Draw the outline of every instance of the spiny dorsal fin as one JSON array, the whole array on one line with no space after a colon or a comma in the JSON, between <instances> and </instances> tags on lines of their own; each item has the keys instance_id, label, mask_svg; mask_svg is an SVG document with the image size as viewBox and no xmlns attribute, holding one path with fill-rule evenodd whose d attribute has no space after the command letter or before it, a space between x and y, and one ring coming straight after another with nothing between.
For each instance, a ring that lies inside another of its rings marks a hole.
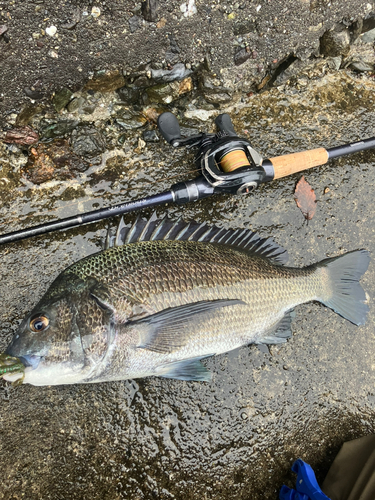
<instances>
[{"instance_id":1,"label":"spiny dorsal fin","mask_svg":"<svg viewBox=\"0 0 375 500\"><path fill-rule=\"evenodd\" d=\"M122 217L118 226L117 231L115 236L108 230L105 246L105 249L116 246L143 241L170 240L193 241L222 244L245 250L271 260L275 263L280 264L285 264L288 259L287 252L270 238L261 238L255 233L248 229L243 228L234 230L221 228L204 223L190 222L186 222L180 219L173 221L166 216L162 219L157 219L155 212L147 221L138 216L134 223L130 226L125 225Z\"/></svg>"}]
</instances>

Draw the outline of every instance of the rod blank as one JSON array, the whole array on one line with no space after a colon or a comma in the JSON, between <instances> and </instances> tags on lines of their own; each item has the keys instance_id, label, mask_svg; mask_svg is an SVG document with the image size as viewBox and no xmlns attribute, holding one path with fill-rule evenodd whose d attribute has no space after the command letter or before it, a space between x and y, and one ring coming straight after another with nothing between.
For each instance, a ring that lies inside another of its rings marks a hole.
<instances>
[{"instance_id":1,"label":"rod blank","mask_svg":"<svg viewBox=\"0 0 375 500\"><path fill-rule=\"evenodd\" d=\"M70 228L84 224L108 218L138 210L151 207L165 203L173 202L172 191L165 192L138 200L125 203L102 209L95 210L90 212L43 224L29 228L9 233L0 236L0 244L12 242L47 233L58 230Z\"/></svg>"}]
</instances>

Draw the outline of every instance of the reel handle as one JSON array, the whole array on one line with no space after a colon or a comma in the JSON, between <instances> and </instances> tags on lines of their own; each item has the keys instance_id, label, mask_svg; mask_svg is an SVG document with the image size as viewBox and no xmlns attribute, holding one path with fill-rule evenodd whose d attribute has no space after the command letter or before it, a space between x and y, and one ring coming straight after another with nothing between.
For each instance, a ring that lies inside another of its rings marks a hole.
<instances>
[{"instance_id":1,"label":"reel handle","mask_svg":"<svg viewBox=\"0 0 375 500\"><path fill-rule=\"evenodd\" d=\"M216 125L220 131L225 133L229 136L234 136L238 137L235 131L230 117L228 113L224 113L219 115L218 115L215 120Z\"/></svg>"},{"instance_id":2,"label":"reel handle","mask_svg":"<svg viewBox=\"0 0 375 500\"><path fill-rule=\"evenodd\" d=\"M157 125L161 133L166 141L174 147L178 147L180 144L181 136L180 127L177 119L175 115L170 112L163 112L158 118Z\"/></svg>"}]
</instances>

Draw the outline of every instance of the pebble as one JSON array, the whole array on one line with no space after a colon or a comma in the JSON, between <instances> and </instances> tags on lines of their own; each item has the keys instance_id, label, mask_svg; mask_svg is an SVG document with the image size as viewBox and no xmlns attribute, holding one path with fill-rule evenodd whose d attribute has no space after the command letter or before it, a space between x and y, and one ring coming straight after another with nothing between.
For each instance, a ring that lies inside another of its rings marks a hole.
<instances>
[{"instance_id":1,"label":"pebble","mask_svg":"<svg viewBox=\"0 0 375 500\"><path fill-rule=\"evenodd\" d=\"M56 93L53 99L53 103L56 110L58 112L65 108L65 107L69 102L73 94L68 88L64 87L60 91L56 92Z\"/></svg>"},{"instance_id":2,"label":"pebble","mask_svg":"<svg viewBox=\"0 0 375 500\"><path fill-rule=\"evenodd\" d=\"M348 55L350 48L350 37L349 30L345 27L340 31L326 31L323 35L320 40L320 53L325 56L336 57L341 55L346 56Z\"/></svg>"},{"instance_id":3,"label":"pebble","mask_svg":"<svg viewBox=\"0 0 375 500\"><path fill-rule=\"evenodd\" d=\"M84 127L77 130L74 130L72 134L72 148L74 152L78 155L83 157L88 156L94 156L104 151L106 146L105 141L100 132L96 128L90 127Z\"/></svg>"},{"instance_id":4,"label":"pebble","mask_svg":"<svg viewBox=\"0 0 375 500\"><path fill-rule=\"evenodd\" d=\"M50 37L54 37L57 31L57 28L53 25L45 29L46 34L50 36Z\"/></svg>"},{"instance_id":5,"label":"pebble","mask_svg":"<svg viewBox=\"0 0 375 500\"><path fill-rule=\"evenodd\" d=\"M98 18L100 16L101 12L99 7L97 7L93 6L91 12L91 16L94 18Z\"/></svg>"},{"instance_id":6,"label":"pebble","mask_svg":"<svg viewBox=\"0 0 375 500\"><path fill-rule=\"evenodd\" d=\"M198 120L203 121L208 121L214 115L218 113L214 110L195 109L197 110L189 110L184 113L185 118L189 118Z\"/></svg>"},{"instance_id":7,"label":"pebble","mask_svg":"<svg viewBox=\"0 0 375 500\"><path fill-rule=\"evenodd\" d=\"M44 94L42 92L34 90L29 88L25 88L23 92L27 95L26 96L34 100L38 100L43 98L44 96Z\"/></svg>"},{"instance_id":8,"label":"pebble","mask_svg":"<svg viewBox=\"0 0 375 500\"><path fill-rule=\"evenodd\" d=\"M53 50L50 50L48 53L48 55L52 58L57 59L59 57L57 52Z\"/></svg>"},{"instance_id":9,"label":"pebble","mask_svg":"<svg viewBox=\"0 0 375 500\"><path fill-rule=\"evenodd\" d=\"M47 125L41 129L41 137L45 139L50 139L63 136L72 131L76 127L78 126L79 122L71 120L61 120L59 122Z\"/></svg>"},{"instance_id":10,"label":"pebble","mask_svg":"<svg viewBox=\"0 0 375 500\"><path fill-rule=\"evenodd\" d=\"M234 54L234 62L237 66L242 64L246 61L251 57L252 57L252 52L247 48L242 48L240 51L236 52L235 56Z\"/></svg>"},{"instance_id":11,"label":"pebble","mask_svg":"<svg viewBox=\"0 0 375 500\"><path fill-rule=\"evenodd\" d=\"M363 34L361 38L364 43L373 43L375 40L375 28ZM1 33L1 29L0 27L0 31Z\"/></svg>"},{"instance_id":12,"label":"pebble","mask_svg":"<svg viewBox=\"0 0 375 500\"><path fill-rule=\"evenodd\" d=\"M35 132L32 128L28 126L18 127L7 131L4 140L4 142L8 143L12 143L24 145L30 145L35 143L39 141L39 136L37 132Z\"/></svg>"},{"instance_id":13,"label":"pebble","mask_svg":"<svg viewBox=\"0 0 375 500\"><path fill-rule=\"evenodd\" d=\"M352 62L349 66L352 70L360 72L370 72L374 71L374 65L367 62L363 60L359 60Z\"/></svg>"},{"instance_id":14,"label":"pebble","mask_svg":"<svg viewBox=\"0 0 375 500\"><path fill-rule=\"evenodd\" d=\"M90 90L102 92L111 92L117 90L125 85L125 79L119 71L115 70L116 71L110 71L106 73L98 75L91 80L90 79L83 89ZM80 68L77 69L80 70Z\"/></svg>"},{"instance_id":15,"label":"pebble","mask_svg":"<svg viewBox=\"0 0 375 500\"><path fill-rule=\"evenodd\" d=\"M142 115L128 110L124 110L121 115L116 118L116 123L126 130L131 130L135 129L140 128L145 125L146 119Z\"/></svg>"},{"instance_id":16,"label":"pebble","mask_svg":"<svg viewBox=\"0 0 375 500\"><path fill-rule=\"evenodd\" d=\"M70 102L67 107L68 111L71 113L75 112L85 104L85 99L81 97L76 97L78 98L75 98L71 101Z\"/></svg>"},{"instance_id":17,"label":"pebble","mask_svg":"<svg viewBox=\"0 0 375 500\"><path fill-rule=\"evenodd\" d=\"M195 5L195 0L188 0L188 2L186 3L181 4L180 7L181 12L183 12L185 17L190 17L197 13L197 9Z\"/></svg>"},{"instance_id":18,"label":"pebble","mask_svg":"<svg viewBox=\"0 0 375 500\"><path fill-rule=\"evenodd\" d=\"M152 143L159 142L159 137L156 131L154 130L147 130L143 132L143 138L145 142L150 142Z\"/></svg>"},{"instance_id":19,"label":"pebble","mask_svg":"<svg viewBox=\"0 0 375 500\"><path fill-rule=\"evenodd\" d=\"M175 64L171 70L166 70L162 69L158 70L151 69L151 77L157 81L171 82L177 80L184 79L192 73L191 69L186 68L183 63Z\"/></svg>"},{"instance_id":20,"label":"pebble","mask_svg":"<svg viewBox=\"0 0 375 500\"><path fill-rule=\"evenodd\" d=\"M141 27L142 23L142 19L138 16L134 16L130 18L128 22L129 24L130 32L133 33L138 30Z\"/></svg>"},{"instance_id":21,"label":"pebble","mask_svg":"<svg viewBox=\"0 0 375 500\"><path fill-rule=\"evenodd\" d=\"M4 34L8 29L6 25L1 25L0 28L0 36Z\"/></svg>"}]
</instances>

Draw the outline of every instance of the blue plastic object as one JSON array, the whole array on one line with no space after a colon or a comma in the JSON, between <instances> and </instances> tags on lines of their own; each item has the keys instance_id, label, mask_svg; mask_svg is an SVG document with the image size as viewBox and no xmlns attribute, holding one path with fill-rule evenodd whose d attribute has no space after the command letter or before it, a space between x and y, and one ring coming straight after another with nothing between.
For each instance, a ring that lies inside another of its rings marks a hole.
<instances>
[{"instance_id":1,"label":"blue plastic object","mask_svg":"<svg viewBox=\"0 0 375 500\"><path fill-rule=\"evenodd\" d=\"M313 470L310 465L306 463L301 459L297 459L293 464L291 470L297 474L296 488L295 490L283 485L280 491L279 498L281 500L330 500L321 490L318 484Z\"/></svg>"}]
</instances>

